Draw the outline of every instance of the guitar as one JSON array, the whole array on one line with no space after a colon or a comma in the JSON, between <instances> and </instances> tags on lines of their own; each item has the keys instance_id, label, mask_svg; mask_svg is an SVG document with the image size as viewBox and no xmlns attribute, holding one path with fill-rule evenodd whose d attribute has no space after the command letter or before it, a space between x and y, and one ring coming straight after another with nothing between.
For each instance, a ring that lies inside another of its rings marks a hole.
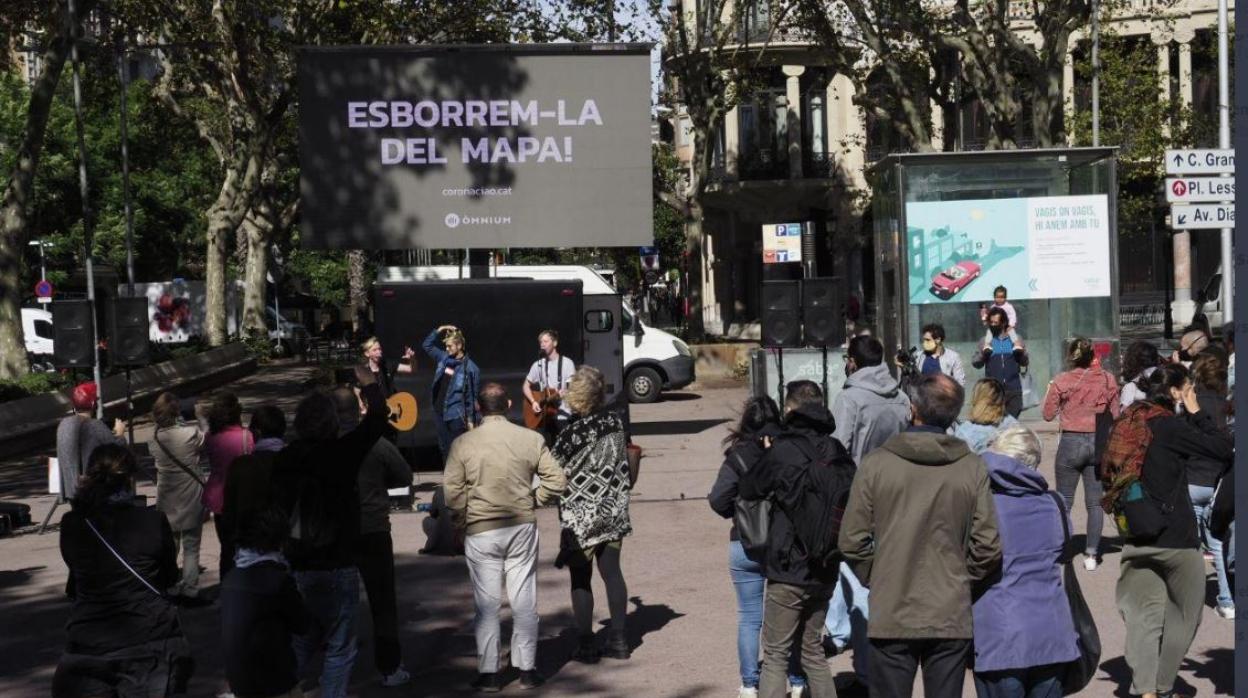
<instances>
[{"instance_id":1,"label":"guitar","mask_svg":"<svg viewBox=\"0 0 1248 698\"><path fill-rule=\"evenodd\" d=\"M418 411L416 398L411 393L405 392L398 392L387 398L386 403L389 410L389 422L399 431L404 432L409 431L415 427L418 421Z\"/></svg>"},{"instance_id":2,"label":"guitar","mask_svg":"<svg viewBox=\"0 0 1248 698\"><path fill-rule=\"evenodd\" d=\"M536 412L532 409L533 402L526 395L524 399L523 416L525 426L530 429L541 430L546 426L548 420L556 420L559 409L562 400L556 388L548 388L541 391L534 389L533 393L538 396L538 402L542 409Z\"/></svg>"}]
</instances>

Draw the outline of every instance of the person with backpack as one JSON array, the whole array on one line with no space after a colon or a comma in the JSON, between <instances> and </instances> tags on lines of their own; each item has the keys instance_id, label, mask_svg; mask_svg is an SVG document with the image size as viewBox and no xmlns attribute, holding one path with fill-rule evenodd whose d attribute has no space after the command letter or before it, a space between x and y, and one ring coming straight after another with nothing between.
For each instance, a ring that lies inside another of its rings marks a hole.
<instances>
[{"instance_id":1,"label":"person with backpack","mask_svg":"<svg viewBox=\"0 0 1248 698\"><path fill-rule=\"evenodd\" d=\"M760 674L759 655L766 579L761 561L767 540L749 540L752 550L747 551L735 521L730 530L729 553L729 570L737 601L738 632L737 643L741 683L739 698L757 697ZM745 403L740 420L725 440L725 458L708 497L711 508L722 517L731 520L737 516L740 479L761 462L765 454L763 438L774 439L780 434L780 412L774 400L768 395L749 398ZM800 654L793 652L790 656L788 673L790 693L804 691L805 679L801 674ZM754 532L763 533L770 515L770 505L754 501L747 515L754 517Z\"/></svg>"},{"instance_id":2,"label":"person with backpack","mask_svg":"<svg viewBox=\"0 0 1248 698\"><path fill-rule=\"evenodd\" d=\"M306 668L312 656L322 649L324 657L320 683L323 698L345 698L357 651L355 625L360 583L356 563L360 524L360 512L357 485L359 470L374 445L389 429L388 412L380 387L366 367L356 366L355 375L368 411L356 428L340 436L336 405L328 394L317 392L304 398L297 407L294 423L296 438L278 454L274 466L278 504L289 515L291 524L287 553L296 582L311 617L310 632L296 637L295 651L301 675L308 675Z\"/></svg>"},{"instance_id":3,"label":"person with backpack","mask_svg":"<svg viewBox=\"0 0 1248 698\"><path fill-rule=\"evenodd\" d=\"M1202 410L1187 368L1172 362L1158 368L1148 377L1149 399L1130 406L1112 428L1103 463L1102 483L1107 491L1102 505L1117 518L1125 536L1115 597L1126 627L1125 659L1131 671L1131 694L1146 696L1168 695L1172 690L1181 663L1190 647L1201 620L1206 584L1204 566L1188 486L1186 463L1196 457L1231 465L1234 453L1232 440L1215 425L1212 418Z\"/></svg>"},{"instance_id":4,"label":"person with backpack","mask_svg":"<svg viewBox=\"0 0 1248 698\"><path fill-rule=\"evenodd\" d=\"M1147 400L1147 377L1164 362L1156 345L1146 340L1137 340L1130 345L1124 353L1121 374L1122 387L1120 393L1120 407L1124 409L1138 401Z\"/></svg>"},{"instance_id":5,"label":"person with backpack","mask_svg":"<svg viewBox=\"0 0 1248 698\"><path fill-rule=\"evenodd\" d=\"M787 690L786 669L794 645L799 645L811 698L836 698L836 688L820 642L829 598L837 579L840 559L835 536L854 475L854 464L844 446L831 436L835 426L821 390L813 381L799 380L787 385L783 432L774 439L765 439L766 455L739 480L739 497L747 501L768 500L772 502L767 546L762 568L767 579L762 643L764 656L758 694L763 698L781 698Z\"/></svg>"},{"instance_id":6,"label":"person with backpack","mask_svg":"<svg viewBox=\"0 0 1248 698\"><path fill-rule=\"evenodd\" d=\"M910 697L916 671L922 664L925 695L931 698L960 698L973 637L972 584L985 579L999 568L1003 551L985 462L960 439L946 433L961 411L964 395L962 387L945 374L921 375L910 388L912 426L866 456L853 482L838 540L841 553L871 590L872 604L867 633L871 644L869 685L872 698Z\"/></svg>"},{"instance_id":7,"label":"person with backpack","mask_svg":"<svg viewBox=\"0 0 1248 698\"><path fill-rule=\"evenodd\" d=\"M1042 409L1043 419L1050 422L1060 417L1061 434L1055 460L1056 489L1065 500L1068 512L1072 509L1077 485L1082 477L1087 511L1087 532L1083 564L1086 571L1094 571L1099 565L1100 543L1103 525L1103 513L1100 507L1101 489L1097 476L1096 439L1098 414L1107 412L1115 419L1119 413L1119 390L1116 379L1095 361L1095 354L1090 340L1076 336L1067 348L1067 362L1069 369L1055 376L1048 386Z\"/></svg>"},{"instance_id":8,"label":"person with backpack","mask_svg":"<svg viewBox=\"0 0 1248 698\"><path fill-rule=\"evenodd\" d=\"M151 412L155 428L153 435L151 452L155 462L157 477L156 508L165 513L173 533L176 548L182 552L182 563L179 581L168 590L169 595L195 598L198 592L200 545L206 512L202 504L203 486L205 482L203 467L203 452L204 436L197 422L180 420L180 402L173 393L166 392L157 397Z\"/></svg>"}]
</instances>

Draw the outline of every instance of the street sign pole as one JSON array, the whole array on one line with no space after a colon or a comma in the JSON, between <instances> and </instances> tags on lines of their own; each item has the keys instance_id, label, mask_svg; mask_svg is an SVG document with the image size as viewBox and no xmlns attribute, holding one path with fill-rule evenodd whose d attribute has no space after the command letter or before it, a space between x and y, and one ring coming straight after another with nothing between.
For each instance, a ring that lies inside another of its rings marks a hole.
<instances>
[{"instance_id":1,"label":"street sign pole","mask_svg":"<svg viewBox=\"0 0 1248 698\"><path fill-rule=\"evenodd\" d=\"M1219 147L1223 149L1231 148L1230 125L1228 46L1228 0L1219 0L1218 5L1219 114ZM1223 323L1234 322L1234 265L1231 228L1223 228L1220 235L1222 270L1222 286L1220 296L1222 300Z\"/></svg>"}]
</instances>

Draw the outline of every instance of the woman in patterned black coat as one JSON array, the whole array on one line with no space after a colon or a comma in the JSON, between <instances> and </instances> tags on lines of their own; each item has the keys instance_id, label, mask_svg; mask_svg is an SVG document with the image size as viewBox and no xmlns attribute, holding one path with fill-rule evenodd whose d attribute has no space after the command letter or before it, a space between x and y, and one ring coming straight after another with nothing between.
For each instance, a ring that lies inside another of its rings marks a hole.
<instances>
[{"instance_id":1,"label":"woman in patterned black coat","mask_svg":"<svg viewBox=\"0 0 1248 698\"><path fill-rule=\"evenodd\" d=\"M568 486L560 500L561 541L556 566L569 566L574 617L580 641L574 659L589 663L596 662L601 655L617 659L629 659L631 651L625 630L627 607L627 587L620 568L621 540L632 532L628 509L631 485L626 451L627 439L622 421L617 414L605 409L605 384L601 371L582 365L571 378L564 400L573 412L573 421L559 433L553 450L567 477ZM611 620L608 640L601 650L595 644L593 634L593 596L591 588L592 563L595 559L606 588Z\"/></svg>"}]
</instances>

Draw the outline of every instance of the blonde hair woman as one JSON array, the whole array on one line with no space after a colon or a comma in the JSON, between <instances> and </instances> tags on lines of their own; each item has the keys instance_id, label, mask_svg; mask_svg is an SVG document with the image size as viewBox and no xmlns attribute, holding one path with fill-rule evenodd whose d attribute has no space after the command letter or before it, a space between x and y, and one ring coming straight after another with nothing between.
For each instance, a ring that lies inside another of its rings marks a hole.
<instances>
[{"instance_id":1,"label":"blonde hair woman","mask_svg":"<svg viewBox=\"0 0 1248 698\"><path fill-rule=\"evenodd\" d=\"M573 375L563 400L573 412L572 421L558 435L553 450L567 477L568 485L560 501L561 538L557 566L568 565L571 577L571 593L575 624L580 640L574 659L592 664L602 655L618 659L628 659L631 652L625 633L627 606L627 587L620 568L621 540L632 532L628 509L630 492L629 470L626 452L627 439L622 421L615 412L603 409L605 401L605 381L599 369L583 365ZM609 637L605 648L599 650L593 639L593 596L591 588L592 564L595 559L606 588L611 620Z\"/></svg>"},{"instance_id":2,"label":"blonde hair woman","mask_svg":"<svg viewBox=\"0 0 1248 698\"><path fill-rule=\"evenodd\" d=\"M1019 423L1015 418L1007 413L1006 404L1007 393L1005 385L999 380L992 378L978 380L973 388L969 420L961 422L955 430L954 435L964 441L977 454L984 453L995 436L1001 431Z\"/></svg>"},{"instance_id":3,"label":"blonde hair woman","mask_svg":"<svg viewBox=\"0 0 1248 698\"><path fill-rule=\"evenodd\" d=\"M392 395L395 391L392 372L386 368L382 346L378 338L374 336L365 340L361 345L361 350L365 366L373 375L377 383L382 386L383 393L387 396ZM416 352L410 347L405 347L403 355L394 369L395 373L410 374L413 370L413 358Z\"/></svg>"},{"instance_id":4,"label":"blonde hair woman","mask_svg":"<svg viewBox=\"0 0 1248 698\"><path fill-rule=\"evenodd\" d=\"M435 363L435 367L431 389L431 406L434 413L439 445L444 462L455 438L476 426L482 420L475 398L480 388L480 370L466 353L466 343L463 332L454 325L442 325L432 330L422 343L422 347Z\"/></svg>"}]
</instances>

